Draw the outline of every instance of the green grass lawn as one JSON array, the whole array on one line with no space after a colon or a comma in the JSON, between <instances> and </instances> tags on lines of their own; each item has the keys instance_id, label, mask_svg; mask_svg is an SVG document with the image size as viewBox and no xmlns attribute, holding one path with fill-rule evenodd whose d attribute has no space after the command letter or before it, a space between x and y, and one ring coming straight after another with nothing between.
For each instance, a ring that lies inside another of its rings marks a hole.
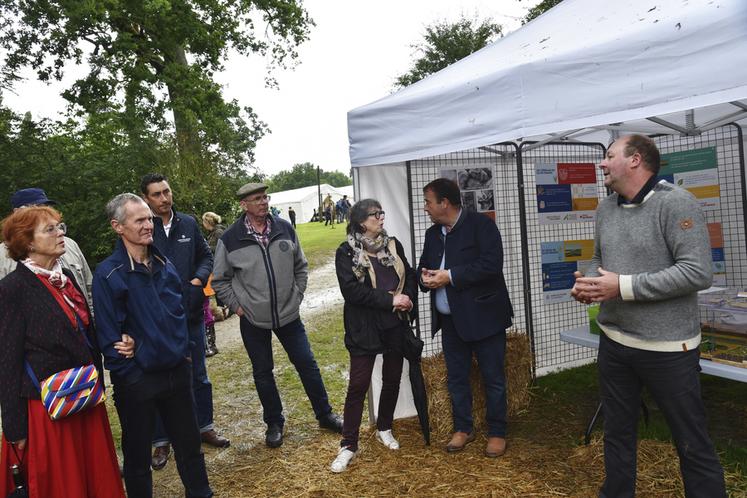
<instances>
[{"instance_id":1,"label":"green grass lawn","mask_svg":"<svg viewBox=\"0 0 747 498\"><path fill-rule=\"evenodd\" d=\"M333 259L336 250L339 245L346 237L345 232L346 224L337 224L325 227L323 223L313 222L300 224L296 228L304 253L308 259L310 270Z\"/></svg>"}]
</instances>

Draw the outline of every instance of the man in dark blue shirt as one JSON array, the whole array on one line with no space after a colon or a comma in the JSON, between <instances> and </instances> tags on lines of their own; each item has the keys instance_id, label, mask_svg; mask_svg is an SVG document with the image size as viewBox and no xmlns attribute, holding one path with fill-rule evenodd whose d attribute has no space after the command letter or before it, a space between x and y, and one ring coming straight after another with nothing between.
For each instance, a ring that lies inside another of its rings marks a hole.
<instances>
[{"instance_id":1,"label":"man in dark blue shirt","mask_svg":"<svg viewBox=\"0 0 747 498\"><path fill-rule=\"evenodd\" d=\"M112 255L97 266L93 282L93 294L97 309L95 319L99 346L104 356L105 366L111 373L116 408L122 428L123 473L128 497L152 497L152 478L149 457L149 450L157 413L167 426L174 443L179 473L187 496L208 498L214 495L209 486L191 394L187 321L182 303L180 278L174 266L153 244L153 216L147 205L135 194L125 193L117 196L107 204L106 212L112 227L120 238ZM135 340L135 353L124 357L115 349L124 331Z\"/></svg>"},{"instance_id":2,"label":"man in dark blue shirt","mask_svg":"<svg viewBox=\"0 0 747 498\"><path fill-rule=\"evenodd\" d=\"M205 330L203 308L205 297L203 290L212 270L213 256L194 218L173 209L173 193L166 178L159 174L148 174L141 179L141 191L144 199L154 214L154 227L153 232L154 244L175 266L182 282L182 299L187 317L192 364L192 382L197 418L203 442L216 447L226 447L231 443L228 439L219 435L214 429L213 418L212 386L208 377L205 360ZM165 466L170 451L168 439L161 423L157 423L154 441L155 449L152 460L152 467L157 470Z\"/></svg>"}]
</instances>

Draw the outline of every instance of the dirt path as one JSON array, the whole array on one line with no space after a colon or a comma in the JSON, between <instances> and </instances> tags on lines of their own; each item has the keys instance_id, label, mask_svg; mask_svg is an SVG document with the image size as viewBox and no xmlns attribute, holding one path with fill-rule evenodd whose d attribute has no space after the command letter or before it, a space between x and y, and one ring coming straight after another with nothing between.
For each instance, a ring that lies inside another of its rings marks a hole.
<instances>
[{"instance_id":1,"label":"dirt path","mask_svg":"<svg viewBox=\"0 0 747 498\"><path fill-rule=\"evenodd\" d=\"M302 319L315 314L323 312L343 302L342 296L340 292L335 271L334 260L310 271L306 293L300 309ZM234 315L227 320L216 323L216 333L218 349L231 348L241 344L241 336L239 330L239 319Z\"/></svg>"}]
</instances>

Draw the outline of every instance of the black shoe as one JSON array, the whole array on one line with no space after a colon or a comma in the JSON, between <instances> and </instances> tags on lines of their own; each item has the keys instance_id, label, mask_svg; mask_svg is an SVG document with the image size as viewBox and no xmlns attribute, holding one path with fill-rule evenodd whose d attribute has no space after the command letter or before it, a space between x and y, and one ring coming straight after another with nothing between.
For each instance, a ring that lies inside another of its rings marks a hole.
<instances>
[{"instance_id":1,"label":"black shoe","mask_svg":"<svg viewBox=\"0 0 747 498\"><path fill-rule=\"evenodd\" d=\"M283 442L283 429L279 425L273 424L267 427L266 436L265 441L266 445L271 448L277 448L281 446Z\"/></svg>"},{"instance_id":2,"label":"black shoe","mask_svg":"<svg viewBox=\"0 0 747 498\"><path fill-rule=\"evenodd\" d=\"M342 433L343 427L343 418L336 414L332 412L326 415L319 419L319 427L330 430L337 433Z\"/></svg>"},{"instance_id":3,"label":"black shoe","mask_svg":"<svg viewBox=\"0 0 747 498\"><path fill-rule=\"evenodd\" d=\"M151 465L154 470L160 470L164 468L169 458L170 452L170 445L156 447L153 452Z\"/></svg>"}]
</instances>

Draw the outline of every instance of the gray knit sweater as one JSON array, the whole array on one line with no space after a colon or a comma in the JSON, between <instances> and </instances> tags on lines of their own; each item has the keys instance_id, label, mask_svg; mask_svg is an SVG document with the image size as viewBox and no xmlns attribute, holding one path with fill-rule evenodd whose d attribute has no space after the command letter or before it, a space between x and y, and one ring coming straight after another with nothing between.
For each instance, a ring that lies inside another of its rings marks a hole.
<instances>
[{"instance_id":1,"label":"gray knit sweater","mask_svg":"<svg viewBox=\"0 0 747 498\"><path fill-rule=\"evenodd\" d=\"M595 252L589 274L596 275L598 267L620 274L620 297L603 303L597 319L599 324L610 338L623 344L640 349L663 351L680 351L692 349L699 343L700 327L696 291L710 287L712 280L712 261L708 234L703 214L695 198L689 192L664 181L658 182L641 203L618 205L618 194L614 193L602 201L597 210L595 241Z\"/></svg>"}]
</instances>

